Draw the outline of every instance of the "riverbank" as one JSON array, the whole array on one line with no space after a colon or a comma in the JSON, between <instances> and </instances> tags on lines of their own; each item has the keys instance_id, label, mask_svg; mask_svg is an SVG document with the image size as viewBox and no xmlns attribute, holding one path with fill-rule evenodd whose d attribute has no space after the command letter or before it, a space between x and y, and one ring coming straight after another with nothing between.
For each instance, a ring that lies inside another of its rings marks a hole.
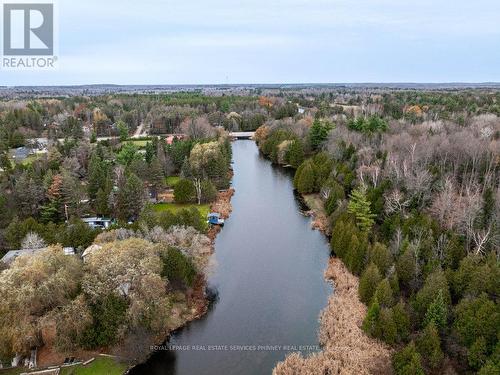
<instances>
[{"instance_id":1,"label":"riverbank","mask_svg":"<svg viewBox=\"0 0 500 375\"><path fill-rule=\"evenodd\" d=\"M210 302L207 297L206 292L207 282L205 277L200 277L196 283L191 296L192 305L194 305L193 315L184 321L179 323L176 327L170 330L169 335L173 332L185 326L190 322L200 318L206 314ZM210 211L219 213L221 218L225 220L229 217L232 211L231 199L235 192L235 189L231 187L227 190L218 192L216 200L210 204ZM208 263L215 250L215 240L222 227L214 225L210 227L207 233L207 236L210 240L210 251L205 252L206 262Z\"/></svg>"},{"instance_id":2,"label":"riverbank","mask_svg":"<svg viewBox=\"0 0 500 375\"><path fill-rule=\"evenodd\" d=\"M50 366L59 365L68 357L75 357L82 362L101 354L113 354L122 362L116 366L121 366L127 362L139 363L145 360L151 353L151 347L168 340L171 334L195 320L199 319L206 314L209 304L209 299L206 292L207 284L206 275L200 275L194 281L193 286L184 291L176 291L172 296L172 301L171 313L166 324L165 330L155 336L147 334L138 335L134 334L129 335L117 345L93 351L78 350L74 352L61 354L53 349L53 343L55 335L55 326L46 328L42 333L44 337L44 342L51 343L38 349L38 368L46 368ZM217 226L212 226L208 230L198 249L199 257L198 261L202 264L210 264L210 259L214 252L215 239L221 228ZM219 192L215 200L210 206L210 211L220 212L222 218L227 219L232 211L231 199L234 193L234 188ZM109 232L100 245L115 239L114 234Z\"/></svg>"},{"instance_id":3,"label":"riverbank","mask_svg":"<svg viewBox=\"0 0 500 375\"><path fill-rule=\"evenodd\" d=\"M235 192L235 189L231 187L227 190L219 192L215 201L210 205L210 211L219 213L221 218L225 220L229 217L232 211L231 199ZM222 228L219 226L212 226L209 230L207 235L211 240L213 244L216 237Z\"/></svg>"},{"instance_id":4,"label":"riverbank","mask_svg":"<svg viewBox=\"0 0 500 375\"><path fill-rule=\"evenodd\" d=\"M364 333L361 327L367 312L366 306L359 300L358 291L359 278L349 272L341 260L337 258L331 258L325 272L325 278L333 283L334 290L328 301L328 306L321 312L320 321L319 342L324 347L322 351L305 358L298 353L293 353L282 362L278 363L273 372L274 375L279 375L331 373L346 375L357 374L365 375L372 374L392 374L391 358L392 350L386 345L375 339L371 338ZM319 196L309 195L303 195L304 202L309 206L310 212L313 217L313 226L326 234L328 230L325 220L325 215L322 205L318 205Z\"/></svg>"},{"instance_id":5,"label":"riverbank","mask_svg":"<svg viewBox=\"0 0 500 375\"><path fill-rule=\"evenodd\" d=\"M302 194L301 196L304 202L310 210L306 213L313 218L311 225L313 229L316 229L322 232L328 236L332 235L331 234L331 228L330 228L328 216L324 208L323 203L319 194Z\"/></svg>"}]
</instances>

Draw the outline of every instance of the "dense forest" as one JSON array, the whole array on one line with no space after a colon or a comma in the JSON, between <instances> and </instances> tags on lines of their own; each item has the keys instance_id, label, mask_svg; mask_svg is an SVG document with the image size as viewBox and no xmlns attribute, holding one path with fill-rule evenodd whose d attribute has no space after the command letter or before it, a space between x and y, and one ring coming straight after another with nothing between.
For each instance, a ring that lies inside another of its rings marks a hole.
<instances>
[{"instance_id":1,"label":"dense forest","mask_svg":"<svg viewBox=\"0 0 500 375\"><path fill-rule=\"evenodd\" d=\"M167 141L166 137L147 136L130 138L135 129L128 121L125 109L115 137L102 139L84 130L112 127L112 113L94 109L90 123L81 103L51 99L46 101L23 103L3 103L1 118L2 146L0 242L0 256L7 254L0 267L0 363L9 364L13 358L28 358L31 350L38 347L41 358L54 352L68 355L80 350L113 352L131 360L144 359L150 345L163 341L168 333L198 316L205 309L204 280L209 267L213 236L206 220L209 207L230 184L231 145L225 129L212 127L204 117L185 117L180 125L182 135Z\"/></svg>"},{"instance_id":2,"label":"dense forest","mask_svg":"<svg viewBox=\"0 0 500 375\"><path fill-rule=\"evenodd\" d=\"M500 122L496 95L403 92L379 97L377 101L361 96L352 99L349 104L366 103L367 112L345 117L334 105L317 112L314 117L269 121L256 131L256 138L262 152L274 162L296 168L294 186L302 194L315 194L323 203L328 222L332 253L341 259L352 273L359 276L359 297L369 308L363 324L365 333L394 347L393 367L396 374L444 373L452 368L459 373L500 374L499 354L500 312L498 301L500 273L499 261L500 209Z\"/></svg>"},{"instance_id":3,"label":"dense forest","mask_svg":"<svg viewBox=\"0 0 500 375\"><path fill-rule=\"evenodd\" d=\"M396 374L438 374L453 368L456 373L500 374L499 242L500 230L500 92L493 90L376 90L339 88L328 90L291 89L257 95L205 95L197 92L155 95L125 94L8 100L0 101L0 257L13 250L29 250L34 253L0 266L0 361L6 362L15 356L27 356L32 348L48 348L61 353L114 347L131 358L139 357L137 342L154 342L192 317L197 292L208 270L211 240L205 214L220 192L229 189L231 176L231 149L229 131L253 131L261 152L275 163L295 169L294 187L303 195L314 195L322 204L333 255L341 259L359 281L359 299L369 307L362 330L394 348L393 365ZM92 227L84 220L90 217L109 218L109 228ZM72 247L78 257L66 256L62 248Z\"/></svg>"}]
</instances>

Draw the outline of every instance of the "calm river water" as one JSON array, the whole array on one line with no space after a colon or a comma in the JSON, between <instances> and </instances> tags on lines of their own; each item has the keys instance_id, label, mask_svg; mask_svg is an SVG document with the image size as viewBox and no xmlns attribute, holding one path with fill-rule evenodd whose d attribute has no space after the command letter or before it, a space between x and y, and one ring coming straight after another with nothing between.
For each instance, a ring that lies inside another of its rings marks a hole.
<instances>
[{"instance_id":1,"label":"calm river water","mask_svg":"<svg viewBox=\"0 0 500 375\"><path fill-rule=\"evenodd\" d=\"M326 238L319 232L311 229L310 219L301 215L300 204L294 196L291 174L282 169L273 167L269 161L260 156L256 144L252 141L241 141L233 142L234 177L233 184L236 192L232 199L233 211L221 233L217 237L215 247L216 268L209 280L210 287L217 292L218 297L204 318L191 323L172 337L169 344L177 346L175 350L156 351L147 362L134 368L133 374L160 374L195 375L270 374L276 363L284 359L289 350L302 349L298 346L317 346L318 317L320 312L326 305L331 288L324 280L323 273L328 261L329 249Z\"/></svg>"}]
</instances>

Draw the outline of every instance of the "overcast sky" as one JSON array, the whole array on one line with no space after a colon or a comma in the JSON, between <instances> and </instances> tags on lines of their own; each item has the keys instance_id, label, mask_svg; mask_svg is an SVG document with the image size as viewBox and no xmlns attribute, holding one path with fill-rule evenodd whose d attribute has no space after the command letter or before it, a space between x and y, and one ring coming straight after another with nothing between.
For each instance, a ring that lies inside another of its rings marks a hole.
<instances>
[{"instance_id":1,"label":"overcast sky","mask_svg":"<svg viewBox=\"0 0 500 375\"><path fill-rule=\"evenodd\" d=\"M140 1L118 0L59 0L59 68L55 71L0 71L0 85L38 85L107 83L124 84L292 83L349 82L474 82L500 81L500 0L494 0L278 0L183 0L179 1L151 0Z\"/></svg>"}]
</instances>

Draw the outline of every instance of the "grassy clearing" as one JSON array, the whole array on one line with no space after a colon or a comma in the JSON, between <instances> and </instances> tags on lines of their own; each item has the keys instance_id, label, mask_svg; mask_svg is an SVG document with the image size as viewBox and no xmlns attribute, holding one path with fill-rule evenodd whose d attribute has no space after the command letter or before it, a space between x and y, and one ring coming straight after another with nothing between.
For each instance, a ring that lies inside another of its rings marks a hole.
<instances>
[{"instance_id":1,"label":"grassy clearing","mask_svg":"<svg viewBox=\"0 0 500 375\"><path fill-rule=\"evenodd\" d=\"M38 159L39 159L40 155L34 154L35 155L30 155L26 158L18 162L15 159L11 158L10 161L13 169L14 168L16 164L20 164L24 166L27 166L31 164Z\"/></svg>"},{"instance_id":2,"label":"grassy clearing","mask_svg":"<svg viewBox=\"0 0 500 375\"><path fill-rule=\"evenodd\" d=\"M23 368L14 368L10 369L0 369L0 375L18 375L24 372L27 372L27 369Z\"/></svg>"},{"instance_id":3,"label":"grassy clearing","mask_svg":"<svg viewBox=\"0 0 500 375\"><path fill-rule=\"evenodd\" d=\"M312 226L314 228L324 232L328 235L331 229L329 225L330 221L326 212L324 206L323 202L319 194L308 194L303 196L304 200L309 209L314 212Z\"/></svg>"},{"instance_id":4,"label":"grassy clearing","mask_svg":"<svg viewBox=\"0 0 500 375\"><path fill-rule=\"evenodd\" d=\"M181 178L178 176L170 176L165 179L165 181L166 185L171 188L173 188Z\"/></svg>"},{"instance_id":5,"label":"grassy clearing","mask_svg":"<svg viewBox=\"0 0 500 375\"><path fill-rule=\"evenodd\" d=\"M98 357L92 362L86 366L80 365L70 367L62 368L60 374L61 375L120 375L124 373L127 368L125 364L117 362L114 358L108 357Z\"/></svg>"},{"instance_id":6,"label":"grassy clearing","mask_svg":"<svg viewBox=\"0 0 500 375\"><path fill-rule=\"evenodd\" d=\"M21 163L21 164L26 166L31 164L39 158L39 155L38 155L34 154L36 155L31 155L24 159Z\"/></svg>"},{"instance_id":7,"label":"grassy clearing","mask_svg":"<svg viewBox=\"0 0 500 375\"><path fill-rule=\"evenodd\" d=\"M153 205L154 210L157 212L161 212L167 210L168 210L175 214L176 213L180 210L183 209L187 209L193 207L197 208L204 219L206 217L210 210L210 204L203 204L199 205L195 204L189 204L167 203L160 203L158 204Z\"/></svg>"},{"instance_id":8,"label":"grassy clearing","mask_svg":"<svg viewBox=\"0 0 500 375\"><path fill-rule=\"evenodd\" d=\"M326 213L324 209L324 205L319 194L303 194L303 198L306 204L309 208L317 213L321 213L326 215Z\"/></svg>"},{"instance_id":9,"label":"grassy clearing","mask_svg":"<svg viewBox=\"0 0 500 375\"><path fill-rule=\"evenodd\" d=\"M136 147L141 148L145 148L148 142L151 142L151 140L132 140L130 141L126 141L135 145Z\"/></svg>"},{"instance_id":10,"label":"grassy clearing","mask_svg":"<svg viewBox=\"0 0 500 375\"><path fill-rule=\"evenodd\" d=\"M114 358L101 356L103 357L98 357L92 362L86 366L78 365L61 368L60 375L123 375L127 368L126 364L117 362ZM5 370L0 370L0 375L19 375L23 373L29 373L38 370L29 370L23 367L14 368Z\"/></svg>"}]
</instances>

